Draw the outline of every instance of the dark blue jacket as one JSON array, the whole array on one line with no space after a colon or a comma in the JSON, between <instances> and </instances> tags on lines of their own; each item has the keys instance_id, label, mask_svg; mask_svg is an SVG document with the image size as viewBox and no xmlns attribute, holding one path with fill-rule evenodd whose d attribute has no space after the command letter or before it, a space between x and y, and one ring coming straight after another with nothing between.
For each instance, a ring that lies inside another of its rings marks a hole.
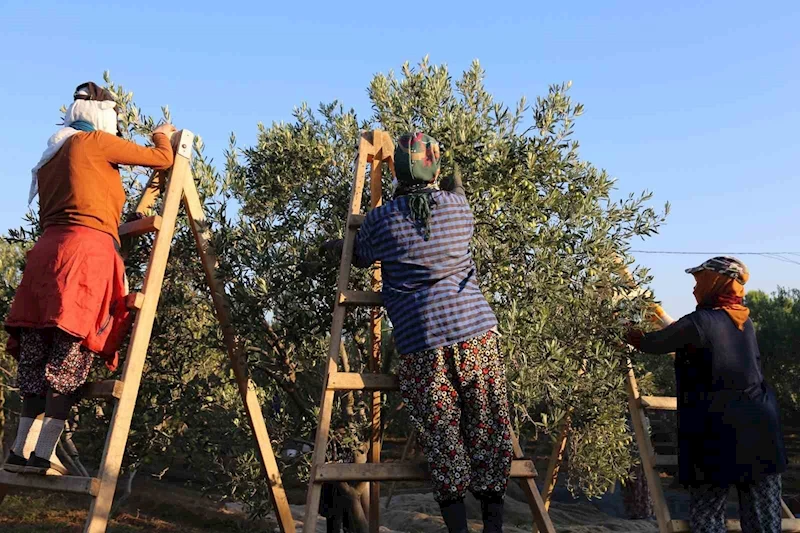
<instances>
[{"instance_id":1,"label":"dark blue jacket","mask_svg":"<svg viewBox=\"0 0 800 533\"><path fill-rule=\"evenodd\" d=\"M676 352L675 368L678 400L679 480L684 485L712 484L717 485L756 481L766 475L784 472L787 463L778 407L774 391L764 380L761 370L760 355L752 322L748 320L740 331L724 310L699 309L661 331L645 335L642 341L642 351L653 353Z\"/></svg>"}]
</instances>

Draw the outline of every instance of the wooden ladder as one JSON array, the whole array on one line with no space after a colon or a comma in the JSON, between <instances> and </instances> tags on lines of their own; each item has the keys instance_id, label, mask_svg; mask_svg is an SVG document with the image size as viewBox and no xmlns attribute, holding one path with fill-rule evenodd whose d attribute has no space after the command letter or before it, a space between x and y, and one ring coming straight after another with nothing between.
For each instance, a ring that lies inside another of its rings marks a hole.
<instances>
[{"instance_id":1,"label":"wooden ladder","mask_svg":"<svg viewBox=\"0 0 800 533\"><path fill-rule=\"evenodd\" d=\"M356 233L365 217L361 213L362 193L365 183L367 164L371 164L370 175L371 208L381 204L382 163L386 162L393 173L393 142L386 132L377 130L363 133L360 138L337 285L337 295L334 305L327 368L324 378L319 419L312 461L303 529L304 533L312 533L316 531L322 486L325 482L348 481L369 482L369 527L371 533L379 532L380 506L380 481L422 480L429 479L426 465L399 462L381 463L381 391L399 391L397 376L380 374L381 318L380 270L376 265L372 274L371 291L355 291L348 289ZM367 464L346 464L326 463L326 453L335 391L372 391L372 427ZM338 367L346 308L364 306L373 308L370 321L371 353L368 373L339 372ZM512 463L511 477L519 479L529 501L535 523L542 532L554 533L555 529L546 511L534 481L536 470L531 460L524 457L516 436L512 433L515 458Z\"/></svg>"},{"instance_id":2,"label":"wooden ladder","mask_svg":"<svg viewBox=\"0 0 800 533\"><path fill-rule=\"evenodd\" d=\"M181 130L173 135L172 140L175 156L173 167L168 171L152 173L135 211L143 214L151 211L163 188L164 193L162 213L121 225L119 236L135 237L150 232L156 232L141 292L128 295L127 306L137 312L125 360L121 380L108 380L88 385L86 396L114 402L114 410L97 477L67 476L40 476L0 471L0 502L11 488L37 489L90 495L92 499L84 533L102 533L106 530L133 414L177 219L179 207L183 203L195 240L231 364L254 436L262 468L267 479L280 530L284 533L294 533L295 527L260 406L231 322L224 290L216 277L217 260L210 243L211 235L191 171L191 160L194 136L189 130Z\"/></svg>"},{"instance_id":3,"label":"wooden ladder","mask_svg":"<svg viewBox=\"0 0 800 533\"><path fill-rule=\"evenodd\" d=\"M677 456L669 456L657 455L650 436L647 410L677 411L677 397L640 396L633 368L629 360L626 381L628 401L635 437L648 487L650 492L660 533L682 533L691 531L687 520L672 520L665 496L660 475L661 468L677 466ZM800 519L795 518L782 498L782 532L800 532ZM654 309L654 318L662 328L668 326L674 320L657 304ZM726 520L727 531L741 531L740 520Z\"/></svg>"}]
</instances>

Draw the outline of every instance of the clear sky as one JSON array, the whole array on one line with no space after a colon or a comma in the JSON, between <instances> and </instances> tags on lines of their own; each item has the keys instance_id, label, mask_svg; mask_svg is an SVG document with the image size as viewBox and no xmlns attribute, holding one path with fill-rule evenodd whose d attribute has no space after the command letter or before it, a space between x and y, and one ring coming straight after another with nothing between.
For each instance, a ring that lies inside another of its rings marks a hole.
<instances>
[{"instance_id":1,"label":"clear sky","mask_svg":"<svg viewBox=\"0 0 800 533\"><path fill-rule=\"evenodd\" d=\"M499 99L511 104L524 94L532 100L552 83L573 80L572 96L587 107L576 127L583 157L618 178L619 194L646 189L654 191L656 205L670 200L674 209L661 234L634 247L648 250L729 252L800 251L798 230L800 87L800 2L771 2L601 2L577 0L570 2L227 2L198 0L193 2L14 2L0 0L0 98L4 102L0 130L0 231L18 225L26 207L30 173L75 86L89 79L100 81L104 69L110 70L115 81L134 91L136 100L145 112L158 115L160 105L169 104L175 123L204 136L208 152L219 161L231 130L244 146L255 140L256 124L289 119L292 108L304 101L314 106L337 98L366 116L370 112L366 89L371 76L430 55L432 63L447 63L456 76L477 57L487 72L487 87ZM682 269L704 260L704 256L639 255L638 259L656 275L653 287L669 313L678 316L693 309L692 280ZM750 288L800 287L800 265L757 256L742 256L752 269Z\"/></svg>"}]
</instances>

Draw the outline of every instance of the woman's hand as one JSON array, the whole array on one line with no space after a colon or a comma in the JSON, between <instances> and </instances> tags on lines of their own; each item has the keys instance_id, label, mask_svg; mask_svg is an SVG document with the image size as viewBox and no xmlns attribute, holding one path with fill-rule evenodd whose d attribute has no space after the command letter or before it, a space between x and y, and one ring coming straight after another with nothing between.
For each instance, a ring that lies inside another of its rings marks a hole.
<instances>
[{"instance_id":1,"label":"woman's hand","mask_svg":"<svg viewBox=\"0 0 800 533\"><path fill-rule=\"evenodd\" d=\"M644 335L643 331L637 328L631 328L626 332L625 337L626 342L635 348L635 349L640 350L641 346L641 342Z\"/></svg>"},{"instance_id":2,"label":"woman's hand","mask_svg":"<svg viewBox=\"0 0 800 533\"><path fill-rule=\"evenodd\" d=\"M153 135L160 133L164 134L169 137L176 132L176 128L172 124L166 123L161 125L154 129Z\"/></svg>"},{"instance_id":3,"label":"woman's hand","mask_svg":"<svg viewBox=\"0 0 800 533\"><path fill-rule=\"evenodd\" d=\"M327 260L329 262L334 262L340 258L343 248L343 239L328 240L320 246L319 251L320 256Z\"/></svg>"}]
</instances>

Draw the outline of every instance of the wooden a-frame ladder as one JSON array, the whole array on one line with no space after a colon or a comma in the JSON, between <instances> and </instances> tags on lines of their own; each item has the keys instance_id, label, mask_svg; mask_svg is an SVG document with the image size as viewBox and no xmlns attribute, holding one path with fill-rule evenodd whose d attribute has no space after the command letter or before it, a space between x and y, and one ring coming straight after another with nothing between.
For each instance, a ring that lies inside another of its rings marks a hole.
<instances>
[{"instance_id":1,"label":"wooden a-frame ladder","mask_svg":"<svg viewBox=\"0 0 800 533\"><path fill-rule=\"evenodd\" d=\"M687 520L672 520L663 489L660 473L663 468L677 466L678 456L657 455L650 435L647 411L677 411L677 397L641 396L632 364L628 360L628 370L625 382L634 434L648 488L652 499L659 533L687 533L691 531ZM566 421L551 454L542 495L546 505L549 505L552 491L555 486L569 431L569 416ZM800 532L800 519L796 519L782 498L782 532ZM650 318L656 325L662 328L671 324L674 320L658 305L653 305ZM741 531L740 521L730 519L726 521L727 530L732 532ZM632 280L630 273L625 269L622 275Z\"/></svg>"},{"instance_id":2,"label":"wooden a-frame ladder","mask_svg":"<svg viewBox=\"0 0 800 533\"><path fill-rule=\"evenodd\" d=\"M137 312L120 381L108 380L88 385L86 396L114 402L113 415L97 477L67 476L41 476L0 471L0 502L11 488L39 489L88 495L93 497L83 533L104 533L106 529L126 445L177 219L179 207L183 203L195 240L231 364L254 436L259 457L268 485L280 530L284 533L294 533L295 527L258 399L231 323L225 293L216 276L217 261L210 242L211 235L191 170L191 160L194 136L189 130L181 130L173 135L172 140L175 155L173 167L167 171L153 173L137 205L136 212L145 214L151 210L163 189L164 194L161 214L122 224L119 235L133 237L150 232L156 232L141 292L129 294L127 306Z\"/></svg>"},{"instance_id":3,"label":"wooden a-frame ladder","mask_svg":"<svg viewBox=\"0 0 800 533\"><path fill-rule=\"evenodd\" d=\"M322 484L326 482L349 481L369 482L369 528L371 533L379 532L380 495L379 481L422 480L429 479L425 465L399 462L380 463L381 440L381 391L399 390L397 376L380 373L381 320L380 267L373 268L371 291L354 291L349 289L350 272L356 233L364 219L361 208L367 165L370 164L370 196L372 209L381 204L382 163L386 162L393 173L393 142L386 132L377 130L363 133L360 138L337 285L337 294L334 305L327 368L324 378L320 411L312 462L303 529L304 533L316 532ZM326 453L335 391L372 391L371 403L372 425L367 464L348 464L326 463ZM371 350L368 373L340 372L338 368L343 326L347 307L365 306L373 308L370 321ZM516 437L512 431L515 458L512 463L511 477L518 478L529 502L535 523L542 532L551 533L555 530L544 506L534 481L536 471L532 461L523 457L523 452Z\"/></svg>"}]
</instances>

